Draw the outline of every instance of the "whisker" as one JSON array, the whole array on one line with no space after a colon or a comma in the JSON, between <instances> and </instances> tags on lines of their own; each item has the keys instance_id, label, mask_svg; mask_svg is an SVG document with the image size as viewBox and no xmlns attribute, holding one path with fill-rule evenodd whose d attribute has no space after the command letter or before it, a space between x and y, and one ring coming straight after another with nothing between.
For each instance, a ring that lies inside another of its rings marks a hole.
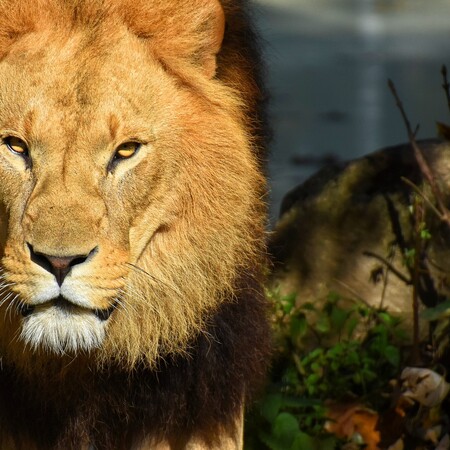
<instances>
[{"instance_id":1,"label":"whisker","mask_svg":"<svg viewBox=\"0 0 450 450\"><path fill-rule=\"evenodd\" d=\"M125 292L121 289L120 289L115 299L115 304L114 308L117 309L121 308L125 311L128 311L129 308L134 310L132 311L137 312L136 308L132 305L123 297L121 295L125 296Z\"/></svg>"},{"instance_id":2,"label":"whisker","mask_svg":"<svg viewBox=\"0 0 450 450\"><path fill-rule=\"evenodd\" d=\"M142 294L135 290L130 286L127 286L126 290L122 289L121 288L120 292L122 296L119 301L119 305L124 307L124 310L131 309L134 313L138 313L138 310L135 305L128 300L130 294L134 296L134 297L138 297L142 299Z\"/></svg>"},{"instance_id":3,"label":"whisker","mask_svg":"<svg viewBox=\"0 0 450 450\"><path fill-rule=\"evenodd\" d=\"M15 283L10 283L4 284L0 283L0 294L1 294L10 287L15 285Z\"/></svg>"},{"instance_id":4,"label":"whisker","mask_svg":"<svg viewBox=\"0 0 450 450\"><path fill-rule=\"evenodd\" d=\"M122 288L122 292L124 295L121 300L123 305L124 303L125 308L131 308L134 313L138 313L139 312L135 305L128 300L131 297L136 299L142 303L144 303L146 308L151 309L154 313L160 317L160 312L156 306L149 302L147 298L141 291L137 290L132 286L127 286L125 291Z\"/></svg>"},{"instance_id":5,"label":"whisker","mask_svg":"<svg viewBox=\"0 0 450 450\"><path fill-rule=\"evenodd\" d=\"M10 345L14 342L19 342L19 338L21 331L20 327L18 328L17 328L15 332L11 338L10 341ZM27 343L24 347L24 352L26 348L27 344L28 345Z\"/></svg>"},{"instance_id":6,"label":"whisker","mask_svg":"<svg viewBox=\"0 0 450 450\"><path fill-rule=\"evenodd\" d=\"M6 297L2 300L1 304L3 304L9 300L14 294L11 292L9 292Z\"/></svg>"},{"instance_id":7,"label":"whisker","mask_svg":"<svg viewBox=\"0 0 450 450\"><path fill-rule=\"evenodd\" d=\"M9 304L6 309L5 314L5 318L7 314L10 322L12 322L12 315L13 305L17 305L16 306L20 305L21 301L17 301L19 297L19 295L15 293L12 299L10 300ZM13 294L13 293L10 293L7 298L8 300Z\"/></svg>"},{"instance_id":8,"label":"whisker","mask_svg":"<svg viewBox=\"0 0 450 450\"><path fill-rule=\"evenodd\" d=\"M135 271L144 275L151 279L151 280L164 286L171 290L179 295L181 295L181 293L179 289L175 286L175 287L170 285L163 281L159 279L142 268L134 264L130 263L124 263L128 266L134 269Z\"/></svg>"}]
</instances>

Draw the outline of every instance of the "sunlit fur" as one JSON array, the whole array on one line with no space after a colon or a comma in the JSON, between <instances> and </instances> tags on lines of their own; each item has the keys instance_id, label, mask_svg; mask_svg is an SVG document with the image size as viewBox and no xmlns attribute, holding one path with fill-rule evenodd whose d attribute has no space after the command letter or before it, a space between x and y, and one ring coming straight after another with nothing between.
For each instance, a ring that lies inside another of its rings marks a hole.
<instances>
[{"instance_id":1,"label":"sunlit fur","mask_svg":"<svg viewBox=\"0 0 450 450\"><path fill-rule=\"evenodd\" d=\"M101 322L89 311L66 311L60 308L47 308L43 311L38 311L24 319L21 332L20 337L31 350L35 350L40 347L45 351L58 354L82 352L91 350L99 347L103 341L105 332L105 324Z\"/></svg>"},{"instance_id":2,"label":"sunlit fur","mask_svg":"<svg viewBox=\"0 0 450 450\"><path fill-rule=\"evenodd\" d=\"M0 243L2 247L2 325L0 329L0 352L28 371L36 370L26 352L37 351L39 355L87 353L100 366L112 360L130 369L143 358L150 368L160 355L186 353L191 340L205 329L205 321L223 301L233 301L237 276L252 271L261 259L264 213L261 198L265 189L247 124L245 99L234 88L215 77L215 57L220 46L224 23L220 5L213 0L166 1L88 0L0 0L0 132L4 135L14 131L29 144L33 167L26 169L22 159L0 146ZM48 312L40 303L50 288L50 277L29 260L27 241L48 254L83 254L98 245L99 251L91 261L73 270L74 297L94 308L108 308L116 301L116 309L106 324L81 307L74 312ZM138 153L108 172L108 161L121 140L130 140L140 132L148 142ZM36 314L23 319L15 306L37 304Z\"/></svg>"},{"instance_id":3,"label":"sunlit fur","mask_svg":"<svg viewBox=\"0 0 450 450\"><path fill-rule=\"evenodd\" d=\"M263 380L269 357L269 329L262 282L265 263L264 92L255 35L247 15L246 0L0 0L0 448L11 450L145 450L241 450L243 409ZM50 266L50 262L73 261L65 277ZM117 150L132 143L136 153L123 157ZM7 145L18 138L23 145L19 152Z\"/></svg>"}]
</instances>

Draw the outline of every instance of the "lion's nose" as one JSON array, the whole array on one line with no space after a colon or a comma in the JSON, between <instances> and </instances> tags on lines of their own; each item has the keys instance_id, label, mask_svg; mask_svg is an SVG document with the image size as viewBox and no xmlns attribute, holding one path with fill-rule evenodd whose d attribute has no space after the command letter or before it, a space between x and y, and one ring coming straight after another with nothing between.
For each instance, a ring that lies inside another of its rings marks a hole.
<instances>
[{"instance_id":1,"label":"lion's nose","mask_svg":"<svg viewBox=\"0 0 450 450\"><path fill-rule=\"evenodd\" d=\"M61 286L66 276L74 266L85 262L96 250L96 247L87 254L83 255L59 256L48 255L40 252L36 252L30 244L28 244L31 260L46 270L54 275L59 286Z\"/></svg>"}]
</instances>

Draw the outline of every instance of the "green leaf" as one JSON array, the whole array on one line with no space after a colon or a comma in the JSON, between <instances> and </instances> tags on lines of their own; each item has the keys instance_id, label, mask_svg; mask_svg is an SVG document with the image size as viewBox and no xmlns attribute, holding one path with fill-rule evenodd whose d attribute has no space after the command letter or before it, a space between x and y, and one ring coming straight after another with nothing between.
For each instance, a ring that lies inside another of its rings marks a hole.
<instances>
[{"instance_id":1,"label":"green leaf","mask_svg":"<svg viewBox=\"0 0 450 450\"><path fill-rule=\"evenodd\" d=\"M260 430L258 434L259 439L271 450L286 450L286 447L285 447L283 442L281 442L276 438L266 432L262 430Z\"/></svg>"},{"instance_id":2,"label":"green leaf","mask_svg":"<svg viewBox=\"0 0 450 450\"><path fill-rule=\"evenodd\" d=\"M428 240L432 238L431 234L428 229L423 229L420 233L420 235L421 239L426 240Z\"/></svg>"},{"instance_id":3,"label":"green leaf","mask_svg":"<svg viewBox=\"0 0 450 450\"><path fill-rule=\"evenodd\" d=\"M290 313L294 307L296 302L296 294L292 294L285 296L281 299L281 303L283 310L286 314Z\"/></svg>"},{"instance_id":4,"label":"green leaf","mask_svg":"<svg viewBox=\"0 0 450 450\"><path fill-rule=\"evenodd\" d=\"M268 422L273 423L275 420L281 408L283 401L281 394L269 394L265 398L261 407L261 414Z\"/></svg>"},{"instance_id":5,"label":"green leaf","mask_svg":"<svg viewBox=\"0 0 450 450\"><path fill-rule=\"evenodd\" d=\"M333 291L330 291L327 297L327 301L331 303L337 303L341 298L340 294L337 293Z\"/></svg>"},{"instance_id":6,"label":"green leaf","mask_svg":"<svg viewBox=\"0 0 450 450\"><path fill-rule=\"evenodd\" d=\"M313 362L310 367L313 372L318 374L318 375L322 376L323 368L322 364L321 364L317 362Z\"/></svg>"},{"instance_id":7,"label":"green leaf","mask_svg":"<svg viewBox=\"0 0 450 450\"><path fill-rule=\"evenodd\" d=\"M317 440L313 438L307 434L303 432L298 432L292 445L289 450L318 450L319 447L316 445L318 444Z\"/></svg>"},{"instance_id":8,"label":"green leaf","mask_svg":"<svg viewBox=\"0 0 450 450\"><path fill-rule=\"evenodd\" d=\"M296 437L299 432L299 425L296 417L289 413L283 412L278 415L275 420L273 427L273 435L279 442L283 444L285 450L291 447Z\"/></svg>"},{"instance_id":9,"label":"green leaf","mask_svg":"<svg viewBox=\"0 0 450 450\"><path fill-rule=\"evenodd\" d=\"M341 331L348 317L348 312L345 310L336 306L334 306L331 311L330 320L331 318L331 325L333 329L337 332Z\"/></svg>"},{"instance_id":10,"label":"green leaf","mask_svg":"<svg viewBox=\"0 0 450 450\"><path fill-rule=\"evenodd\" d=\"M371 329L370 332L371 335L374 336L373 340L376 341L381 341L386 342L388 337L388 330L384 324L378 324Z\"/></svg>"},{"instance_id":11,"label":"green leaf","mask_svg":"<svg viewBox=\"0 0 450 450\"><path fill-rule=\"evenodd\" d=\"M386 346L383 353L387 360L392 366L397 367L399 366L400 362L400 352L398 348L391 345L387 345L389 346Z\"/></svg>"},{"instance_id":12,"label":"green leaf","mask_svg":"<svg viewBox=\"0 0 450 450\"><path fill-rule=\"evenodd\" d=\"M360 361L361 355L359 346L355 347L356 346L349 346L347 350L346 359L347 364L358 365L360 364Z\"/></svg>"},{"instance_id":13,"label":"green leaf","mask_svg":"<svg viewBox=\"0 0 450 450\"><path fill-rule=\"evenodd\" d=\"M338 442L336 437L332 436L322 439L321 439L321 440L319 448L321 450L335 450L336 448L337 442Z\"/></svg>"},{"instance_id":14,"label":"green leaf","mask_svg":"<svg viewBox=\"0 0 450 450\"><path fill-rule=\"evenodd\" d=\"M290 330L291 337L294 344L299 345L300 343L300 339L305 335L308 328L308 325L305 314L301 313L291 319Z\"/></svg>"},{"instance_id":15,"label":"green leaf","mask_svg":"<svg viewBox=\"0 0 450 450\"><path fill-rule=\"evenodd\" d=\"M321 375L315 373L311 373L306 379L307 386L308 385L316 385L321 379Z\"/></svg>"},{"instance_id":16,"label":"green leaf","mask_svg":"<svg viewBox=\"0 0 450 450\"><path fill-rule=\"evenodd\" d=\"M329 332L330 330L330 322L329 317L325 315L321 315L318 319L315 325L315 329L320 333L325 334Z\"/></svg>"},{"instance_id":17,"label":"green leaf","mask_svg":"<svg viewBox=\"0 0 450 450\"><path fill-rule=\"evenodd\" d=\"M450 299L449 299L437 305L436 307L430 308L425 309L421 314L421 315L423 319L431 321L450 315Z\"/></svg>"},{"instance_id":18,"label":"green leaf","mask_svg":"<svg viewBox=\"0 0 450 450\"><path fill-rule=\"evenodd\" d=\"M318 347L309 353L303 360L303 364L307 364L316 359L322 356L324 352L324 349L320 347Z\"/></svg>"},{"instance_id":19,"label":"green leaf","mask_svg":"<svg viewBox=\"0 0 450 450\"><path fill-rule=\"evenodd\" d=\"M414 260L416 256L416 251L413 247L412 249L406 249L404 252L404 262L406 266L412 267L414 264Z\"/></svg>"},{"instance_id":20,"label":"green leaf","mask_svg":"<svg viewBox=\"0 0 450 450\"><path fill-rule=\"evenodd\" d=\"M383 311L379 311L377 315L381 322L389 326L394 326L398 323L398 319L387 313Z\"/></svg>"},{"instance_id":21,"label":"green leaf","mask_svg":"<svg viewBox=\"0 0 450 450\"><path fill-rule=\"evenodd\" d=\"M302 304L300 308L301 309L309 311L315 311L316 309L316 305L311 302L306 302Z\"/></svg>"},{"instance_id":22,"label":"green leaf","mask_svg":"<svg viewBox=\"0 0 450 450\"><path fill-rule=\"evenodd\" d=\"M346 350L347 344L343 343L337 343L337 344L330 348L327 353L327 356L331 356L333 358L339 357L342 353Z\"/></svg>"},{"instance_id":23,"label":"green leaf","mask_svg":"<svg viewBox=\"0 0 450 450\"><path fill-rule=\"evenodd\" d=\"M297 408L316 407L322 406L323 402L321 400L308 398L298 397L286 396L284 397L283 398L283 407L293 407Z\"/></svg>"},{"instance_id":24,"label":"green leaf","mask_svg":"<svg viewBox=\"0 0 450 450\"><path fill-rule=\"evenodd\" d=\"M369 316L372 313L373 309L365 305L361 304L359 304L357 309L360 316L364 318Z\"/></svg>"},{"instance_id":25,"label":"green leaf","mask_svg":"<svg viewBox=\"0 0 450 450\"><path fill-rule=\"evenodd\" d=\"M346 325L346 331L347 337L349 340L352 336L355 330L355 329L360 322L360 320L356 317L350 317Z\"/></svg>"}]
</instances>

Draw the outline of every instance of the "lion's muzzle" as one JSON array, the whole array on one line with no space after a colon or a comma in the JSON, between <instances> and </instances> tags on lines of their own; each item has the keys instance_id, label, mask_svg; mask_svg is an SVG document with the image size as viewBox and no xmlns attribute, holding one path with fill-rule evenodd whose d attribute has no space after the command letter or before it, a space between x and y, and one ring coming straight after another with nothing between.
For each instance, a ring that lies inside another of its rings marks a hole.
<instances>
[{"instance_id":1,"label":"lion's muzzle","mask_svg":"<svg viewBox=\"0 0 450 450\"><path fill-rule=\"evenodd\" d=\"M32 261L54 275L59 286L61 286L66 276L72 269L76 265L85 263L88 259L93 257L98 250L98 247L93 248L88 254L83 255L57 256L49 255L39 252L34 251L33 246L27 243L30 253L30 257Z\"/></svg>"}]
</instances>

